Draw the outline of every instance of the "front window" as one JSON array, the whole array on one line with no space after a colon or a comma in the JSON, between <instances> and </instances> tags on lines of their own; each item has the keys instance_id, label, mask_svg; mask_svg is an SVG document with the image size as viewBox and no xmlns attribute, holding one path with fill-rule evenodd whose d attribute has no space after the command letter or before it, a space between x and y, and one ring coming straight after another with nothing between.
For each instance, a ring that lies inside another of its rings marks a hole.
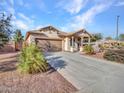
<instances>
[{"instance_id":1,"label":"front window","mask_svg":"<svg viewBox=\"0 0 124 93\"><path fill-rule=\"evenodd\" d=\"M88 37L84 37L83 40L84 43L88 42Z\"/></svg>"}]
</instances>

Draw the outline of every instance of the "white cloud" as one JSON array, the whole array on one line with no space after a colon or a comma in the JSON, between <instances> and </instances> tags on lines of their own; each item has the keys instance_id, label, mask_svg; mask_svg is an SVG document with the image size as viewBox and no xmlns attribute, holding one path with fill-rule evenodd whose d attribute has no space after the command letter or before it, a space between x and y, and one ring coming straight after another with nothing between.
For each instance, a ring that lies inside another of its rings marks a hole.
<instances>
[{"instance_id":1,"label":"white cloud","mask_svg":"<svg viewBox=\"0 0 124 93\"><path fill-rule=\"evenodd\" d=\"M25 1L24 3L24 0L17 0L18 5L22 7L26 7L24 8L30 9L32 7L30 2L26 2L26 0Z\"/></svg>"},{"instance_id":2,"label":"white cloud","mask_svg":"<svg viewBox=\"0 0 124 93\"><path fill-rule=\"evenodd\" d=\"M35 27L32 29L36 30L41 28L45 26L43 25L39 25Z\"/></svg>"},{"instance_id":3,"label":"white cloud","mask_svg":"<svg viewBox=\"0 0 124 93\"><path fill-rule=\"evenodd\" d=\"M29 29L27 24L20 20L16 20L14 23L17 28L24 30L28 30Z\"/></svg>"},{"instance_id":4,"label":"white cloud","mask_svg":"<svg viewBox=\"0 0 124 93\"><path fill-rule=\"evenodd\" d=\"M3 0L1 0L0 3L0 9L1 7L0 11L4 12L8 14L13 14L14 16L15 12L14 5L14 0L7 1ZM2 10L1 11L1 9L2 9Z\"/></svg>"},{"instance_id":5,"label":"white cloud","mask_svg":"<svg viewBox=\"0 0 124 93\"><path fill-rule=\"evenodd\" d=\"M15 13L15 9L13 7L9 7L6 12L7 12L13 15L14 17Z\"/></svg>"},{"instance_id":6,"label":"white cloud","mask_svg":"<svg viewBox=\"0 0 124 93\"><path fill-rule=\"evenodd\" d=\"M37 30L43 27L49 26L51 24L44 24L46 25L42 24L37 26L36 26L31 29L33 30Z\"/></svg>"},{"instance_id":7,"label":"white cloud","mask_svg":"<svg viewBox=\"0 0 124 93\"><path fill-rule=\"evenodd\" d=\"M34 29L35 24L34 26L34 22L28 22L24 20L20 19L16 19L12 21L13 26L16 28L20 29L24 31L31 30L33 27Z\"/></svg>"},{"instance_id":8,"label":"white cloud","mask_svg":"<svg viewBox=\"0 0 124 93\"><path fill-rule=\"evenodd\" d=\"M34 28L34 22L33 18L28 17L22 13L17 13L19 17L19 18L14 20L14 26L18 28L18 29L25 30L29 30L33 28Z\"/></svg>"},{"instance_id":9,"label":"white cloud","mask_svg":"<svg viewBox=\"0 0 124 93\"><path fill-rule=\"evenodd\" d=\"M60 1L58 5L58 7L60 7L67 11L68 12L72 14L74 14L79 13L82 8L86 5L89 0L67 0L69 1L65 0L64 1Z\"/></svg>"},{"instance_id":10,"label":"white cloud","mask_svg":"<svg viewBox=\"0 0 124 93\"><path fill-rule=\"evenodd\" d=\"M14 4L15 0L11 0L7 1L8 0L2 0L0 3L0 10L2 7L2 12L5 12L5 14L12 14L13 15L12 18L12 24L16 30L16 28L23 30L28 30L32 28L34 23L34 22L33 18L30 18L23 14L24 13L18 13L17 11L17 13L19 17L16 17L15 14L15 7L14 6L15 2ZM22 4L24 3L23 0L17 0L21 2L19 3Z\"/></svg>"},{"instance_id":11,"label":"white cloud","mask_svg":"<svg viewBox=\"0 0 124 93\"><path fill-rule=\"evenodd\" d=\"M116 4L114 5L117 6L124 6L124 1L121 1Z\"/></svg>"},{"instance_id":12,"label":"white cloud","mask_svg":"<svg viewBox=\"0 0 124 93\"><path fill-rule=\"evenodd\" d=\"M19 16L24 20L29 22L29 23L33 21L34 20L32 20L28 17L26 16L22 13L18 13Z\"/></svg>"},{"instance_id":13,"label":"white cloud","mask_svg":"<svg viewBox=\"0 0 124 93\"><path fill-rule=\"evenodd\" d=\"M79 29L85 27L89 24L92 23L92 22L97 15L105 11L106 10L112 5L113 1L108 2L107 0L106 2L104 1L100 3L98 3L89 9L85 12L81 14L74 16L72 20L67 24L67 28L70 28L76 30L74 29Z\"/></svg>"}]
</instances>

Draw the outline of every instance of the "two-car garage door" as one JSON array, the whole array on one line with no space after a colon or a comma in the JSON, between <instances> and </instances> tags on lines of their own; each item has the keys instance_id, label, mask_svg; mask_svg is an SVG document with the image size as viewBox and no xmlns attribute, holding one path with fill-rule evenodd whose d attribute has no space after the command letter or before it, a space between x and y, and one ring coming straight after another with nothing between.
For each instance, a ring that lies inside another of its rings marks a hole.
<instances>
[{"instance_id":1,"label":"two-car garage door","mask_svg":"<svg viewBox=\"0 0 124 93\"><path fill-rule=\"evenodd\" d=\"M39 46L41 50L47 52L61 51L62 49L62 40L58 40L46 39L44 39L40 40L42 39L38 40L37 44L38 46L38 48Z\"/></svg>"}]
</instances>

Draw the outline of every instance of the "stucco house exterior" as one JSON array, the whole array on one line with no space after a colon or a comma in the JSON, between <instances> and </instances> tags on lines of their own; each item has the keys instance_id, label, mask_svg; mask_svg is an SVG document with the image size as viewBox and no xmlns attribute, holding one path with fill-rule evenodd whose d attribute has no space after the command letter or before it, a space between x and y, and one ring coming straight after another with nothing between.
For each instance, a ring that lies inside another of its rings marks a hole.
<instances>
[{"instance_id":1,"label":"stucco house exterior","mask_svg":"<svg viewBox=\"0 0 124 93\"><path fill-rule=\"evenodd\" d=\"M34 43L44 51L46 52L47 51L70 51L72 52L77 51L81 51L83 46L83 45L88 44L90 44L90 40L92 36L84 29L78 30L79 31L69 33L61 31L52 26L48 26L37 30L28 31L26 34L25 42L28 44L33 43Z\"/></svg>"}]
</instances>

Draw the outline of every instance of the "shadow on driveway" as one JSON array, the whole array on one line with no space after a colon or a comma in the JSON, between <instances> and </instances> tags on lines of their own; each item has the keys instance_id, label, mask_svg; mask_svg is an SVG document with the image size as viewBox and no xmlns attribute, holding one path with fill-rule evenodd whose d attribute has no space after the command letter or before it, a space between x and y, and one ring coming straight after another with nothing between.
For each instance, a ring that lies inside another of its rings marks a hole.
<instances>
[{"instance_id":1,"label":"shadow on driveway","mask_svg":"<svg viewBox=\"0 0 124 93\"><path fill-rule=\"evenodd\" d=\"M55 56L52 54L45 54L46 58L48 62L53 68L57 70L60 69L65 68L65 67L67 64L64 60L63 61L61 56Z\"/></svg>"}]
</instances>

